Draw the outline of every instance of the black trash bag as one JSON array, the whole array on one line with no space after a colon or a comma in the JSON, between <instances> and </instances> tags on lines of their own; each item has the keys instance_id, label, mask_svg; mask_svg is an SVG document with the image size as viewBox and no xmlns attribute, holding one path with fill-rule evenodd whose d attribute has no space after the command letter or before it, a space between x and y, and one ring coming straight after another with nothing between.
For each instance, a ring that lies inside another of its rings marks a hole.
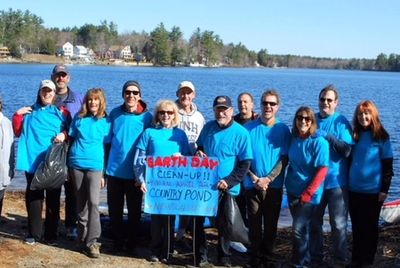
<instances>
[{"instance_id":1,"label":"black trash bag","mask_svg":"<svg viewBox=\"0 0 400 268\"><path fill-rule=\"evenodd\" d=\"M216 219L216 223L218 228L218 232L226 239L232 241L239 242L247 245L250 244L248 234L248 230L245 225L239 209L234 197L233 197L227 192L221 192L219 199L218 211Z\"/></svg>"},{"instance_id":2,"label":"black trash bag","mask_svg":"<svg viewBox=\"0 0 400 268\"><path fill-rule=\"evenodd\" d=\"M44 161L40 163L35 173L32 181L30 187L31 190L37 190L48 189L46 190L56 189L60 188L64 183L67 178L67 159L68 145L65 141L61 143L54 143L51 147L47 152Z\"/></svg>"}]
</instances>

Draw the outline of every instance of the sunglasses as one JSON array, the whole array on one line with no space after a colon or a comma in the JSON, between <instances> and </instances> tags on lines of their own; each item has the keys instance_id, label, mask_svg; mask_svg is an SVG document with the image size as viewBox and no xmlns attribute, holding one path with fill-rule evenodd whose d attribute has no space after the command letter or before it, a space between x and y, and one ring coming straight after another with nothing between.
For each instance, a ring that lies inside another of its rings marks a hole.
<instances>
[{"instance_id":1,"label":"sunglasses","mask_svg":"<svg viewBox=\"0 0 400 268\"><path fill-rule=\"evenodd\" d=\"M132 94L136 96L140 94L140 92L138 91L133 91L125 90L125 92L124 92L126 96L128 96Z\"/></svg>"},{"instance_id":2,"label":"sunglasses","mask_svg":"<svg viewBox=\"0 0 400 268\"><path fill-rule=\"evenodd\" d=\"M297 115L296 118L297 121L302 122L304 120L308 123L312 121L312 119L308 116Z\"/></svg>"},{"instance_id":3,"label":"sunglasses","mask_svg":"<svg viewBox=\"0 0 400 268\"><path fill-rule=\"evenodd\" d=\"M278 105L278 103L276 102L263 101L261 102L262 106L266 106L271 105L269 106L274 107Z\"/></svg>"},{"instance_id":4,"label":"sunglasses","mask_svg":"<svg viewBox=\"0 0 400 268\"><path fill-rule=\"evenodd\" d=\"M319 99L321 103L324 103L326 100L328 103L332 103L334 100L330 98L324 98L322 97Z\"/></svg>"},{"instance_id":5,"label":"sunglasses","mask_svg":"<svg viewBox=\"0 0 400 268\"><path fill-rule=\"evenodd\" d=\"M157 113L160 115L166 115L164 114L173 115L174 113L174 111L158 111Z\"/></svg>"}]
</instances>

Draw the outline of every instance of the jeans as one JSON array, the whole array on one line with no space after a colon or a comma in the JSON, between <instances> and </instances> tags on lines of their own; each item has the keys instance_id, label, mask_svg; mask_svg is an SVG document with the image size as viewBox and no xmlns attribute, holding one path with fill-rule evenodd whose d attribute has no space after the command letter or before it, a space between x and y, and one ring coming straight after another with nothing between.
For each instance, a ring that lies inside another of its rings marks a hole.
<instances>
[{"instance_id":1,"label":"jeans","mask_svg":"<svg viewBox=\"0 0 400 268\"><path fill-rule=\"evenodd\" d=\"M375 254L377 250L379 229L378 228L380 211L383 203L378 201L378 194L357 193L349 191L349 209L352 225L353 246L352 251L352 264L357 265L373 265Z\"/></svg>"},{"instance_id":2,"label":"jeans","mask_svg":"<svg viewBox=\"0 0 400 268\"><path fill-rule=\"evenodd\" d=\"M252 249L251 253L253 261L254 260L265 257L272 252L277 232L277 226L280 213L283 189L269 188L265 191L254 189L246 190L246 198L248 211L249 229L249 236ZM264 228L262 227L264 222Z\"/></svg>"},{"instance_id":3,"label":"jeans","mask_svg":"<svg viewBox=\"0 0 400 268\"><path fill-rule=\"evenodd\" d=\"M329 213L329 219L331 228L332 242L333 246L334 262L337 264L346 264L348 260L347 257L347 232L348 198L348 193L347 189L343 189L339 187L337 188L329 189L325 189L322 198L321 202L317 207L311 223L311 233L310 240L311 256L313 261L322 261L323 257L323 219L326 207L328 207Z\"/></svg>"},{"instance_id":4,"label":"jeans","mask_svg":"<svg viewBox=\"0 0 400 268\"><path fill-rule=\"evenodd\" d=\"M99 208L101 183L102 171L93 171L73 169L68 170L73 178L73 183L76 193L77 201L78 223L79 240L89 247L97 242L101 234L101 228Z\"/></svg>"},{"instance_id":5,"label":"jeans","mask_svg":"<svg viewBox=\"0 0 400 268\"><path fill-rule=\"evenodd\" d=\"M292 256L291 261L293 266L298 267L309 266L311 262L310 247L310 241L311 219L312 215L315 213L316 205L310 203L302 204L299 202L298 198L288 195L289 207L293 220L292 227L293 233Z\"/></svg>"}]
</instances>

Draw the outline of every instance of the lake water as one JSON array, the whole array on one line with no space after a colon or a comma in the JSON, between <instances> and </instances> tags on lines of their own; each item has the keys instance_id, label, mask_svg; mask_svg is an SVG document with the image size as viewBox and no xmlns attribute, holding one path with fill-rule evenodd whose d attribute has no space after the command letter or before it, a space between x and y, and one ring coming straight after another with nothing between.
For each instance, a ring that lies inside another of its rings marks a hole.
<instances>
[{"instance_id":1,"label":"lake water","mask_svg":"<svg viewBox=\"0 0 400 268\"><path fill-rule=\"evenodd\" d=\"M279 113L279 118L290 126L295 112L298 107L304 105L310 106L317 110L318 93L326 85L332 83L339 89L340 99L338 110L351 121L356 104L360 101L366 99L371 99L377 104L384 125L390 134L394 151L394 170L395 174L392 183L389 200L400 198L400 184L399 180L400 168L399 158L400 144L400 113L395 111L400 104L400 73L327 70L297 69L234 68L173 68L139 67L95 66L82 66L74 65L69 67L71 74L71 88L84 93L87 89L95 87L103 87L106 93L108 104L108 111L122 103L121 88L125 81L132 79L137 80L142 86L142 96L152 111L158 99L175 99L176 86L183 80L190 80L196 85L197 97L195 101L207 120L212 120L212 101L216 95L227 95L236 100L237 95L244 91L253 93L257 104L262 93L266 88L273 88L278 90L282 99L282 103ZM0 90L4 105L4 114L10 118L15 111L22 106L31 105L36 98L39 82L50 77L53 65L33 64L0 64ZM12 183L10 189L23 189L25 185L25 178L20 174ZM258 106L255 111L260 111Z\"/></svg>"}]
</instances>

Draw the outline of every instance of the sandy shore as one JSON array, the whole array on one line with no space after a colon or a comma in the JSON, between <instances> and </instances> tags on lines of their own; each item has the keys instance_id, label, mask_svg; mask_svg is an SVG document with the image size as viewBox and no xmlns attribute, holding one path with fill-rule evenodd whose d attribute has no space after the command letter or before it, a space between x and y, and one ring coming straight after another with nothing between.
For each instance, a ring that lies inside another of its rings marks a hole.
<instances>
[{"instance_id":1,"label":"sandy shore","mask_svg":"<svg viewBox=\"0 0 400 268\"><path fill-rule=\"evenodd\" d=\"M75 242L66 240L63 224L60 223L58 245L50 246L41 243L31 246L24 244L23 240L26 235L27 218L24 200L24 193L19 191L10 191L6 193L3 208L2 219L0 225L0 267L115 267L168 267L167 265L159 263L151 263L145 260L149 254L148 247L149 239L144 228L137 252L127 254L113 253L112 243L108 236L107 217L103 218L103 235L101 239L102 246L101 250L102 254L99 259L91 259L80 253L77 249ZM381 228L379 247L374 267L400 267L400 225ZM289 262L291 251L291 231L286 228L279 230L275 253L278 255L275 262L271 263L271 267L289 267ZM206 229L211 262L216 264L216 229ZM183 267L193 264L189 256L178 255L173 257L173 262L169 267ZM249 261L246 254L233 251L233 265L240 268ZM329 256L329 248L325 246L325 263L321 266L326 267L331 266L331 260ZM62 209L61 219L65 218ZM189 235L186 242L191 243ZM149 227L145 223L143 228ZM330 237L326 235L328 242Z\"/></svg>"}]
</instances>

